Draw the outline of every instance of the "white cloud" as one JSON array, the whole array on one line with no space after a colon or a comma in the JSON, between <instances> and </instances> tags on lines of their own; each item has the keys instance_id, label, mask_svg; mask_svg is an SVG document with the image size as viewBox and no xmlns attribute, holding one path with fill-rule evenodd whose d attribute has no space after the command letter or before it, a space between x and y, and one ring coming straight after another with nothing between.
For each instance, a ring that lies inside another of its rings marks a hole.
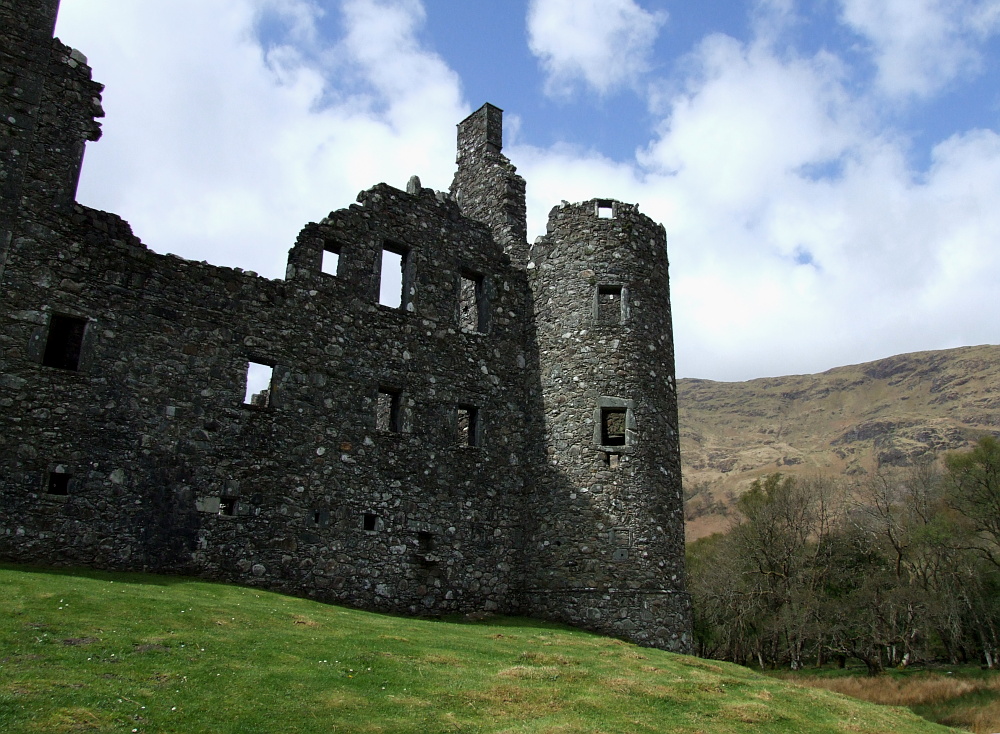
<instances>
[{"instance_id":1,"label":"white cloud","mask_svg":"<svg viewBox=\"0 0 1000 734\"><path fill-rule=\"evenodd\" d=\"M564 150L522 150L514 157L530 182L543 181L545 189L555 188L560 175L575 198L610 197L641 203L643 211L666 225L670 243L672 300L679 375L724 379L811 372L903 352L1000 341L1000 329L984 310L995 300L1000 271L1000 251L994 246L1000 229L1000 209L990 204L1000 183L1000 136L990 131L972 131L944 141L934 149L931 168L919 173L908 166L907 141L877 127L868 96L851 96L841 63L826 52L804 58L773 50L770 41L744 44L725 36L705 38L684 67L690 71L681 90L665 102L666 115L656 137L631 166Z\"/></svg>"},{"instance_id":2,"label":"white cloud","mask_svg":"<svg viewBox=\"0 0 1000 734\"><path fill-rule=\"evenodd\" d=\"M878 84L883 92L892 96L929 96L958 76L978 70L981 60L979 46L986 37L996 33L1000 25L1000 0L842 0L842 21L869 40L878 72Z\"/></svg>"},{"instance_id":3,"label":"white cloud","mask_svg":"<svg viewBox=\"0 0 1000 734\"><path fill-rule=\"evenodd\" d=\"M63 0L57 31L63 40L86 51L97 80L105 83L105 140L89 145L79 193L80 202L122 214L152 249L257 271L272 277L283 276L286 253L301 226L353 201L358 191L382 180L402 186L413 172L436 189L449 186L454 155L454 123L469 113L461 98L458 78L437 55L420 46L415 37L424 19L422 6L413 0L348 0L342 8L343 37L337 44L323 48L315 26L322 14L318 4L304 0L145 0L141 3L112 0ZM277 36L265 50L259 41L258 23L274 17Z\"/></svg>"},{"instance_id":4,"label":"white cloud","mask_svg":"<svg viewBox=\"0 0 1000 734\"><path fill-rule=\"evenodd\" d=\"M640 77L649 70L652 49L660 29L667 20L667 13L646 11L633 0L532 0L528 12L529 48L538 57L547 76L546 89L550 94L563 95L570 93L581 82L604 95L624 86L635 86Z\"/></svg>"}]
</instances>

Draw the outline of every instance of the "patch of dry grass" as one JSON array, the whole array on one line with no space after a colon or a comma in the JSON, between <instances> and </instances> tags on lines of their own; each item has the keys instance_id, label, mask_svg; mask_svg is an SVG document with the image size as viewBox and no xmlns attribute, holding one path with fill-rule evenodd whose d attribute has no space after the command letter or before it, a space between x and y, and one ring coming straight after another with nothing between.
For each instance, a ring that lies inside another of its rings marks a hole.
<instances>
[{"instance_id":1,"label":"patch of dry grass","mask_svg":"<svg viewBox=\"0 0 1000 734\"><path fill-rule=\"evenodd\" d=\"M807 687L828 690L862 700L883 705L906 707L940 724L963 729L979 734L992 734L1000 731L1000 676L981 678L931 673L904 677L882 676L878 677L856 676L833 678L798 676L785 678Z\"/></svg>"},{"instance_id":2,"label":"patch of dry grass","mask_svg":"<svg viewBox=\"0 0 1000 734\"><path fill-rule=\"evenodd\" d=\"M1000 692L1000 680L979 680L934 674L905 678L855 676L840 678L797 678L793 680L801 685L829 690L873 703L911 707L938 704L982 690L994 690Z\"/></svg>"}]
</instances>

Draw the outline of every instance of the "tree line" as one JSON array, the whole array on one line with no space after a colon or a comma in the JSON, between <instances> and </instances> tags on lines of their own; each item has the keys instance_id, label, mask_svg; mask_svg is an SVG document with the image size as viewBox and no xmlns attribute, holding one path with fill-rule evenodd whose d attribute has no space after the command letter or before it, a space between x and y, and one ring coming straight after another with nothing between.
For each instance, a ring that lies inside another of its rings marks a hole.
<instances>
[{"instance_id":1,"label":"tree line","mask_svg":"<svg viewBox=\"0 0 1000 734\"><path fill-rule=\"evenodd\" d=\"M971 451L948 454L943 461L900 470L877 470L852 488L830 478L797 479L776 473L755 481L737 503L737 515L729 532L698 540L688 547L688 585L694 602L697 655L766 668L861 661L872 676L889 667L939 660L955 663L979 661L992 669L1000 662L1000 441L986 436Z\"/></svg>"}]
</instances>

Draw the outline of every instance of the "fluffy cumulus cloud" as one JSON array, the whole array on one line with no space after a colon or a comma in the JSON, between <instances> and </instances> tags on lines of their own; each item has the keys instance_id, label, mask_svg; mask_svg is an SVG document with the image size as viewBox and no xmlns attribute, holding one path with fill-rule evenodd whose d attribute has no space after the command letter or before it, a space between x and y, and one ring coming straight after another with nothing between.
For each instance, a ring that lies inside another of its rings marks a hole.
<instances>
[{"instance_id":1,"label":"fluffy cumulus cloud","mask_svg":"<svg viewBox=\"0 0 1000 734\"><path fill-rule=\"evenodd\" d=\"M57 32L64 41L85 50L97 80L106 83L104 141L88 148L79 194L81 202L122 214L152 249L282 277L286 254L301 225L351 203L358 191L382 180L401 186L413 172L437 188L448 188L454 151L453 125L470 111L462 103L458 77L436 55L416 41L425 16L417 0L347 0L338 9L305 0L144 0L140 3L111 0L62 0ZM339 38L321 41L320 22L340 28Z\"/></svg>"},{"instance_id":2,"label":"fluffy cumulus cloud","mask_svg":"<svg viewBox=\"0 0 1000 734\"><path fill-rule=\"evenodd\" d=\"M1000 0L842 0L842 20L869 41L878 71L878 84L883 92L896 96L911 95L926 96L938 90L957 76L977 69L981 60L979 47L983 40L1000 29Z\"/></svg>"},{"instance_id":3,"label":"fluffy cumulus cloud","mask_svg":"<svg viewBox=\"0 0 1000 734\"><path fill-rule=\"evenodd\" d=\"M540 61L547 75L546 88L548 92L557 95L567 94L581 84L602 94L624 87L634 86L649 68L652 49L660 29L668 18L664 12L649 12L632 0L531 0L527 22L530 49Z\"/></svg>"},{"instance_id":4,"label":"fluffy cumulus cloud","mask_svg":"<svg viewBox=\"0 0 1000 734\"><path fill-rule=\"evenodd\" d=\"M571 180L576 197L606 196L640 202L644 211L665 224L669 234L678 371L681 375L726 379L815 371L910 351L1000 341L1000 332L982 309L994 300L1000 269L1000 251L993 244L1000 229L1000 210L991 204L1000 174L1000 136L989 130L966 131L935 145L926 171L911 167L907 138L882 125L873 92L851 90L843 60L826 51L801 56L775 43L774 27L746 43L720 34L705 38L684 62L685 75L655 104L664 113L657 134L630 165L561 150L522 150L516 156L529 179L555 186L560 174Z\"/></svg>"}]
</instances>

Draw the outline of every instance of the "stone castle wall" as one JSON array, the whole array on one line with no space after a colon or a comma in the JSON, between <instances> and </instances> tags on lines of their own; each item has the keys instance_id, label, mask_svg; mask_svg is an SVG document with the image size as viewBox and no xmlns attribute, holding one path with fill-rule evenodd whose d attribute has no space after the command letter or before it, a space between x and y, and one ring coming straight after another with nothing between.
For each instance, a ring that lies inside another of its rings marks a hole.
<instances>
[{"instance_id":1,"label":"stone castle wall","mask_svg":"<svg viewBox=\"0 0 1000 734\"><path fill-rule=\"evenodd\" d=\"M72 201L84 143L99 136L100 91L81 55L51 38L56 2L35 2L27 16L0 0L4 56L5 79L28 80L2 98L27 122L2 128L4 247L0 252L0 557L21 562L165 571L251 584L371 609L422 614L480 611L535 614L674 650L689 649L690 616L682 578L683 536L664 229L625 204L597 201L554 209L548 235L529 248L525 240L524 183L502 152L502 112L487 104L459 126L459 164L451 194L424 189L414 177L404 192L382 183L360 194L357 203L304 228L290 252L284 281L151 252L118 216L86 208ZM400 263L399 305L378 303L382 260ZM248 391L258 372L270 376Z\"/></svg>"}]
</instances>

